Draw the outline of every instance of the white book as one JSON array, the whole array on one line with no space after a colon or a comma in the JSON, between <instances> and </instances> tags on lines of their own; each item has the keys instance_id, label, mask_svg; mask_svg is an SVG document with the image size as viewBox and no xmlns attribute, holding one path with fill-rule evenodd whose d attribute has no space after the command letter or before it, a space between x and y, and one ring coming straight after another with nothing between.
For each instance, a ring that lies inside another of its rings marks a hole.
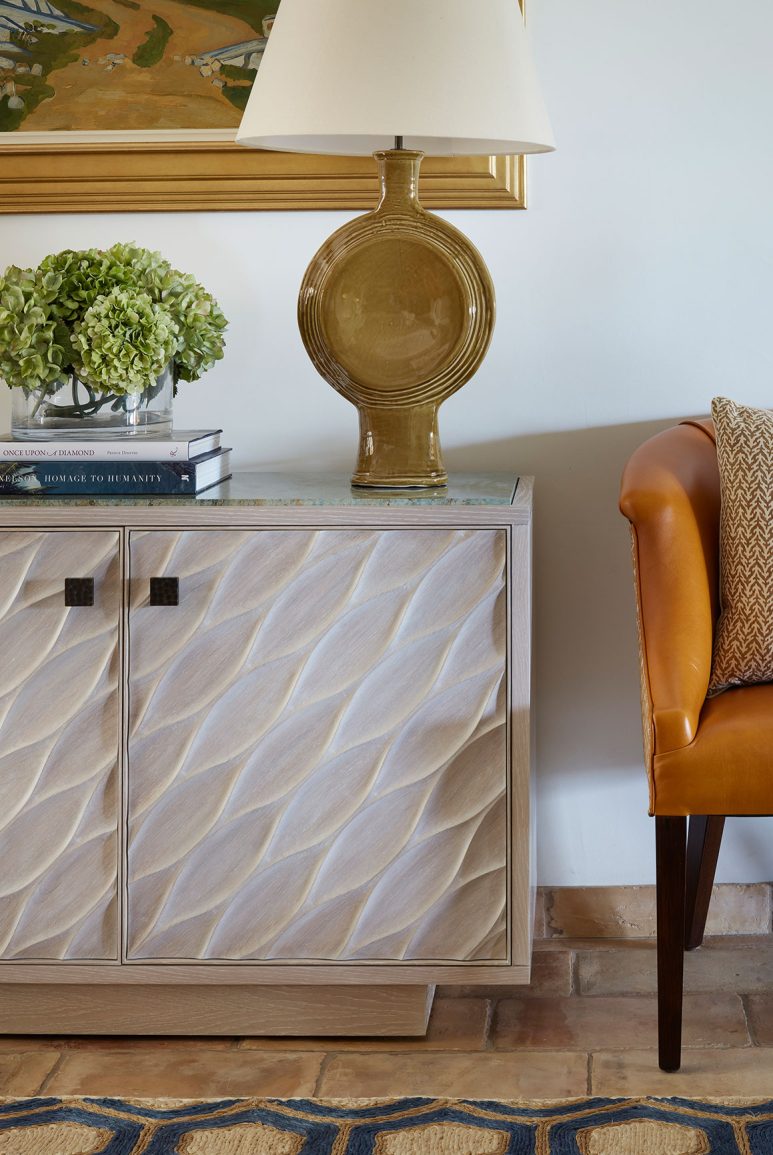
<instances>
[{"instance_id":1,"label":"white book","mask_svg":"<svg viewBox=\"0 0 773 1155\"><path fill-rule=\"evenodd\" d=\"M219 448L221 430L172 430L170 438L164 439L148 436L128 437L117 439L85 439L15 440L9 435L0 436L0 461L22 461L27 462L61 460L105 461L109 460L140 461L189 460Z\"/></svg>"}]
</instances>

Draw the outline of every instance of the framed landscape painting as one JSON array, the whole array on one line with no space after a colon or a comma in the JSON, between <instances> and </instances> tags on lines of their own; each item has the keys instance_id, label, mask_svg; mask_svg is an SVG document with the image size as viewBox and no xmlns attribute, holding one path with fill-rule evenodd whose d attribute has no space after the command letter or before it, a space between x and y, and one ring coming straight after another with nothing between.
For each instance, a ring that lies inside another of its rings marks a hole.
<instances>
[{"instance_id":1,"label":"framed landscape painting","mask_svg":"<svg viewBox=\"0 0 773 1155\"><path fill-rule=\"evenodd\" d=\"M377 192L376 169L371 157L336 158L253 151L234 144L234 137L277 12L279 0L27 0L0 0L0 212L345 208L374 207ZM422 199L427 207L524 207L523 159L515 157L427 158L422 173Z\"/></svg>"}]
</instances>

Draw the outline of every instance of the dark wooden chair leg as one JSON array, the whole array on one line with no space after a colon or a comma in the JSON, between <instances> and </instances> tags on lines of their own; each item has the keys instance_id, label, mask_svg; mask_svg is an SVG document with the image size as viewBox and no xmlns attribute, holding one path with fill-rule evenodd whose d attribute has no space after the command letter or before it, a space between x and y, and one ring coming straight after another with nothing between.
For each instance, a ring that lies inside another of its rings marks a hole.
<instances>
[{"instance_id":1,"label":"dark wooden chair leg","mask_svg":"<svg viewBox=\"0 0 773 1155\"><path fill-rule=\"evenodd\" d=\"M663 1071L676 1071L680 1068L685 928L685 882L687 821L685 817L656 817L657 945L658 1011L659 1065Z\"/></svg>"},{"instance_id":2,"label":"dark wooden chair leg","mask_svg":"<svg viewBox=\"0 0 773 1155\"><path fill-rule=\"evenodd\" d=\"M692 950L700 946L703 939L717 862L725 821L725 816L691 816L689 820L687 844L685 950Z\"/></svg>"}]
</instances>

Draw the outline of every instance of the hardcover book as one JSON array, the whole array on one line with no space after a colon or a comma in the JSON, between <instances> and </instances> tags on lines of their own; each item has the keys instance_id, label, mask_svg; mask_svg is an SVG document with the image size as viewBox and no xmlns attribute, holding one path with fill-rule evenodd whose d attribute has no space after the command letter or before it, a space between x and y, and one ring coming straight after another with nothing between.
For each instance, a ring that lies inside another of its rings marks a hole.
<instances>
[{"instance_id":1,"label":"hardcover book","mask_svg":"<svg viewBox=\"0 0 773 1155\"><path fill-rule=\"evenodd\" d=\"M150 462L166 460L188 460L211 452L219 448L221 430L172 430L169 439L145 437L98 440L57 439L45 440L15 440L8 434L0 436L0 461L16 460L25 461L71 460L100 462L107 460L138 460Z\"/></svg>"},{"instance_id":2,"label":"hardcover book","mask_svg":"<svg viewBox=\"0 0 773 1155\"><path fill-rule=\"evenodd\" d=\"M71 461L67 460L24 462L20 461L0 462L0 494L18 496L64 496L195 495L231 476L230 449L218 449L186 461L124 461L102 460Z\"/></svg>"}]
</instances>

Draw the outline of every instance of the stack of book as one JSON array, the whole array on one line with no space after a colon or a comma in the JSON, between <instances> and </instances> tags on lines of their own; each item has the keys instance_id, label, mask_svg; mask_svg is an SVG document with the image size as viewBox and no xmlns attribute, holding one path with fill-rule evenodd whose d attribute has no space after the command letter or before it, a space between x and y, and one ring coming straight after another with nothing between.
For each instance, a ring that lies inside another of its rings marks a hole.
<instances>
[{"instance_id":1,"label":"stack of book","mask_svg":"<svg viewBox=\"0 0 773 1155\"><path fill-rule=\"evenodd\" d=\"M0 437L0 495L61 496L195 495L231 476L230 461L231 450L220 446L220 430L172 430L169 439L144 437L109 440L15 440L9 435Z\"/></svg>"}]
</instances>

